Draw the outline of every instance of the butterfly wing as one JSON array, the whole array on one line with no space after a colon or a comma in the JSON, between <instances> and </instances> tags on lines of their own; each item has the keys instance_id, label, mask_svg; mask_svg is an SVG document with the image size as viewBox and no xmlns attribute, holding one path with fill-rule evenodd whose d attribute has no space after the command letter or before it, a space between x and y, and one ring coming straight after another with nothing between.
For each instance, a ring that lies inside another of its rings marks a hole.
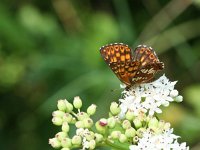
<instances>
[{"instance_id":1,"label":"butterfly wing","mask_svg":"<svg viewBox=\"0 0 200 150\"><path fill-rule=\"evenodd\" d=\"M132 61L132 52L131 48L127 47L129 46L122 43L114 43L116 44L111 44L104 46L100 48L100 52L102 56L105 61L109 66L115 74L120 80L120 81L129 86L133 83L131 83L132 76L136 73L135 70L136 69L135 67L137 63L138 65L137 61L133 62Z\"/></svg>"},{"instance_id":2,"label":"butterfly wing","mask_svg":"<svg viewBox=\"0 0 200 150\"><path fill-rule=\"evenodd\" d=\"M150 47L148 47L144 45L140 45L135 49L133 61L140 62L140 65L137 71L135 76L132 79L132 84L137 83L144 83L149 81L153 78L155 73L163 69L164 67L164 63L160 62L157 56L156 55L155 51Z\"/></svg>"}]
</instances>

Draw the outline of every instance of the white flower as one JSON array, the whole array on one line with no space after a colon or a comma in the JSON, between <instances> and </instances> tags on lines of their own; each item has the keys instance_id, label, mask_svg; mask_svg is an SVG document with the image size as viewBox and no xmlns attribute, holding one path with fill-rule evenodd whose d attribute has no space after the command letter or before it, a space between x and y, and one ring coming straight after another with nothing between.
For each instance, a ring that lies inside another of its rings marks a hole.
<instances>
[{"instance_id":1,"label":"white flower","mask_svg":"<svg viewBox=\"0 0 200 150\"><path fill-rule=\"evenodd\" d=\"M180 144L179 144L177 140L180 137L173 134L173 129L168 129L162 133L157 135L152 132L153 131L147 130L143 133L143 137L139 139L137 145L132 145L128 148L130 148L130 150L189 150L189 147L185 145L187 144L185 142Z\"/></svg>"},{"instance_id":2,"label":"white flower","mask_svg":"<svg viewBox=\"0 0 200 150\"><path fill-rule=\"evenodd\" d=\"M174 89L174 87L177 82L171 82L167 79L165 75L163 75L157 80L151 83L147 83L138 85L136 85L127 90L122 91L123 97L123 98L119 100L121 103L120 108L121 106L121 111L120 115L121 119L125 114L127 110L132 110L134 113L136 117L140 111L147 112L149 116L153 116L155 112L156 113L162 113L162 111L159 106L165 106L165 107L169 106L169 103L181 96L179 94L178 96L178 91Z\"/></svg>"}]
</instances>

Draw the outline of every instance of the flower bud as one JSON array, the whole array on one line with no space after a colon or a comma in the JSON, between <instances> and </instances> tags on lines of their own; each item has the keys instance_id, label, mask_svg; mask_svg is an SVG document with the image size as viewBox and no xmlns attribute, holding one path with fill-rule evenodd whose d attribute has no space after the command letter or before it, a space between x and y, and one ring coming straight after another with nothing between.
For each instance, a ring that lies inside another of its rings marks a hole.
<instances>
[{"instance_id":1,"label":"flower bud","mask_svg":"<svg viewBox=\"0 0 200 150\"><path fill-rule=\"evenodd\" d=\"M62 118L65 114L63 111L57 110L58 111L53 111L52 116L54 117L58 117Z\"/></svg>"},{"instance_id":2,"label":"flower bud","mask_svg":"<svg viewBox=\"0 0 200 150\"><path fill-rule=\"evenodd\" d=\"M138 136L134 136L133 138L133 142L136 143L138 143L139 139L139 137Z\"/></svg>"},{"instance_id":3,"label":"flower bud","mask_svg":"<svg viewBox=\"0 0 200 150\"><path fill-rule=\"evenodd\" d=\"M58 132L55 136L57 139L61 141L63 139L67 137L67 133L63 132Z\"/></svg>"},{"instance_id":4,"label":"flower bud","mask_svg":"<svg viewBox=\"0 0 200 150\"><path fill-rule=\"evenodd\" d=\"M149 128L153 128L153 129L158 127L158 125L159 121L155 118L157 117L154 117L150 119L148 125Z\"/></svg>"},{"instance_id":5,"label":"flower bud","mask_svg":"<svg viewBox=\"0 0 200 150\"><path fill-rule=\"evenodd\" d=\"M74 99L73 104L76 109L80 109L82 106L82 101L79 96L78 96L74 97Z\"/></svg>"},{"instance_id":6,"label":"flower bud","mask_svg":"<svg viewBox=\"0 0 200 150\"><path fill-rule=\"evenodd\" d=\"M71 143L71 139L67 138L64 138L61 142L62 147L70 148L72 144Z\"/></svg>"},{"instance_id":7,"label":"flower bud","mask_svg":"<svg viewBox=\"0 0 200 150\"><path fill-rule=\"evenodd\" d=\"M57 106L58 108L58 110L63 111L67 110L66 109L66 101L68 100L58 100Z\"/></svg>"},{"instance_id":8,"label":"flower bud","mask_svg":"<svg viewBox=\"0 0 200 150\"><path fill-rule=\"evenodd\" d=\"M63 121L66 122L71 123L72 119L72 115L68 113L65 113L63 117Z\"/></svg>"},{"instance_id":9,"label":"flower bud","mask_svg":"<svg viewBox=\"0 0 200 150\"><path fill-rule=\"evenodd\" d=\"M93 132L91 131L88 132L90 133L85 134L86 140L88 141L93 140L95 136Z\"/></svg>"},{"instance_id":10,"label":"flower bud","mask_svg":"<svg viewBox=\"0 0 200 150\"><path fill-rule=\"evenodd\" d=\"M87 112L90 116L91 115L95 114L96 110L96 108L97 106L93 104L91 105L87 108Z\"/></svg>"},{"instance_id":11,"label":"flower bud","mask_svg":"<svg viewBox=\"0 0 200 150\"><path fill-rule=\"evenodd\" d=\"M182 102L183 100L183 96L180 95L174 98L176 99L173 99L177 102Z\"/></svg>"},{"instance_id":12,"label":"flower bud","mask_svg":"<svg viewBox=\"0 0 200 150\"><path fill-rule=\"evenodd\" d=\"M55 125L59 126L62 125L63 121L63 119L59 117L53 117L52 119L52 123Z\"/></svg>"},{"instance_id":13,"label":"flower bud","mask_svg":"<svg viewBox=\"0 0 200 150\"><path fill-rule=\"evenodd\" d=\"M60 148L61 144L59 140L56 138L51 138L53 139L49 139L49 144L54 148Z\"/></svg>"},{"instance_id":14,"label":"flower bud","mask_svg":"<svg viewBox=\"0 0 200 150\"><path fill-rule=\"evenodd\" d=\"M126 129L125 134L127 137L127 138L134 137L136 133L136 131L133 127L129 127L131 128Z\"/></svg>"},{"instance_id":15,"label":"flower bud","mask_svg":"<svg viewBox=\"0 0 200 150\"><path fill-rule=\"evenodd\" d=\"M93 120L91 118L87 118L83 120L84 127L87 128L91 128L93 124Z\"/></svg>"},{"instance_id":16,"label":"flower bud","mask_svg":"<svg viewBox=\"0 0 200 150\"><path fill-rule=\"evenodd\" d=\"M179 93L177 90L173 90L170 92L170 96L173 97L177 97Z\"/></svg>"},{"instance_id":17,"label":"flower bud","mask_svg":"<svg viewBox=\"0 0 200 150\"><path fill-rule=\"evenodd\" d=\"M67 134L69 131L69 127L68 122L63 122L62 127L62 131L66 132Z\"/></svg>"},{"instance_id":18,"label":"flower bud","mask_svg":"<svg viewBox=\"0 0 200 150\"><path fill-rule=\"evenodd\" d=\"M128 121L133 121L134 117L135 117L133 111L129 110L128 110L125 115L126 119L130 120Z\"/></svg>"},{"instance_id":19,"label":"flower bud","mask_svg":"<svg viewBox=\"0 0 200 150\"><path fill-rule=\"evenodd\" d=\"M102 133L100 134L105 134L106 130L106 125L102 126L102 122L101 124L100 121L97 121L95 124L95 126L98 132Z\"/></svg>"},{"instance_id":20,"label":"flower bud","mask_svg":"<svg viewBox=\"0 0 200 150\"><path fill-rule=\"evenodd\" d=\"M102 141L103 139L103 135L96 133L95 134L95 139L96 143L98 143Z\"/></svg>"},{"instance_id":21,"label":"flower bud","mask_svg":"<svg viewBox=\"0 0 200 150\"><path fill-rule=\"evenodd\" d=\"M87 118L89 118L88 114L84 112L81 112L77 114L78 121L79 120L81 121Z\"/></svg>"},{"instance_id":22,"label":"flower bud","mask_svg":"<svg viewBox=\"0 0 200 150\"><path fill-rule=\"evenodd\" d=\"M125 129L127 129L131 127L131 125L130 121L126 120L124 120L122 124L122 127Z\"/></svg>"},{"instance_id":23,"label":"flower bud","mask_svg":"<svg viewBox=\"0 0 200 150\"><path fill-rule=\"evenodd\" d=\"M102 117L99 121L99 124L102 126L106 126L108 123L107 119L103 118Z\"/></svg>"},{"instance_id":24,"label":"flower bud","mask_svg":"<svg viewBox=\"0 0 200 150\"><path fill-rule=\"evenodd\" d=\"M116 124L116 119L113 117L109 117L111 118L108 118L107 122L108 120L108 127L110 128L114 128Z\"/></svg>"},{"instance_id":25,"label":"flower bud","mask_svg":"<svg viewBox=\"0 0 200 150\"><path fill-rule=\"evenodd\" d=\"M76 128L83 128L84 126L84 125L83 121L77 121L75 124Z\"/></svg>"},{"instance_id":26,"label":"flower bud","mask_svg":"<svg viewBox=\"0 0 200 150\"><path fill-rule=\"evenodd\" d=\"M127 137L123 134L121 134L119 138L119 140L122 144L123 143L127 141Z\"/></svg>"},{"instance_id":27,"label":"flower bud","mask_svg":"<svg viewBox=\"0 0 200 150\"><path fill-rule=\"evenodd\" d=\"M111 113L114 115L118 115L120 113L121 109L117 103L116 102L112 102L110 108Z\"/></svg>"},{"instance_id":28,"label":"flower bud","mask_svg":"<svg viewBox=\"0 0 200 150\"><path fill-rule=\"evenodd\" d=\"M119 138L121 134L121 132L119 131L112 131L111 133L111 137L114 139L119 139Z\"/></svg>"},{"instance_id":29,"label":"flower bud","mask_svg":"<svg viewBox=\"0 0 200 150\"><path fill-rule=\"evenodd\" d=\"M95 149L96 144L95 140L91 140L89 143L89 149Z\"/></svg>"},{"instance_id":30,"label":"flower bud","mask_svg":"<svg viewBox=\"0 0 200 150\"><path fill-rule=\"evenodd\" d=\"M68 113L72 112L73 108L73 105L67 101L66 102L66 112Z\"/></svg>"},{"instance_id":31,"label":"flower bud","mask_svg":"<svg viewBox=\"0 0 200 150\"><path fill-rule=\"evenodd\" d=\"M73 124L75 124L77 120L75 119L77 118L73 117L70 123Z\"/></svg>"},{"instance_id":32,"label":"flower bud","mask_svg":"<svg viewBox=\"0 0 200 150\"><path fill-rule=\"evenodd\" d=\"M141 138L143 135L143 133L147 130L144 128L139 128L136 132L137 136Z\"/></svg>"},{"instance_id":33,"label":"flower bud","mask_svg":"<svg viewBox=\"0 0 200 150\"><path fill-rule=\"evenodd\" d=\"M137 118L136 117L133 121L134 124L137 129L141 127L142 127L142 122Z\"/></svg>"},{"instance_id":34,"label":"flower bud","mask_svg":"<svg viewBox=\"0 0 200 150\"><path fill-rule=\"evenodd\" d=\"M82 140L81 136L76 135L74 136L73 136L72 140L72 144L75 145L81 145L82 141Z\"/></svg>"}]
</instances>

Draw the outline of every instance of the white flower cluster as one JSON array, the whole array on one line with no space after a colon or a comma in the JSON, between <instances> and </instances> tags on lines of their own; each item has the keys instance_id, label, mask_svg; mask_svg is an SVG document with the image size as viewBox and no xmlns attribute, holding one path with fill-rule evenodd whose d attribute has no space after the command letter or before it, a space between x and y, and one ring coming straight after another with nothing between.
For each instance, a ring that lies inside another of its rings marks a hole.
<instances>
[{"instance_id":1,"label":"white flower cluster","mask_svg":"<svg viewBox=\"0 0 200 150\"><path fill-rule=\"evenodd\" d=\"M178 82L177 81L171 82L167 79L165 75L164 75L154 82L137 85L136 85L127 90L124 90L122 94L123 94L123 98L119 100L121 102L120 109L121 107L121 112L120 116L123 117L125 113L129 110L133 111L136 117L141 112L148 114L149 116L153 116L155 112L156 113L162 113L162 111L159 106L165 106L165 107L169 106L169 103L173 101L181 102L183 98L181 97L183 96L178 95L178 91L174 89L174 85Z\"/></svg>"},{"instance_id":2,"label":"white flower cluster","mask_svg":"<svg viewBox=\"0 0 200 150\"><path fill-rule=\"evenodd\" d=\"M177 141L177 139L180 137L173 134L173 129L169 129L160 134L156 135L152 132L149 130L148 130L143 133L143 137L138 140L138 144L136 145L132 145L128 148L130 148L130 150L189 150L189 147L185 145L187 144L185 142L180 144Z\"/></svg>"}]
</instances>

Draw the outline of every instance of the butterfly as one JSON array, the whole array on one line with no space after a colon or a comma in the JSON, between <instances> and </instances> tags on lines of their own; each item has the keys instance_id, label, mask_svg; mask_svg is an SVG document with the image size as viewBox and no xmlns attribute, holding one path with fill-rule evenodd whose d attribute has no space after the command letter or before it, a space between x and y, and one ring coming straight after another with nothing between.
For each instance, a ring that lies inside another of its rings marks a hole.
<instances>
[{"instance_id":1,"label":"butterfly","mask_svg":"<svg viewBox=\"0 0 200 150\"><path fill-rule=\"evenodd\" d=\"M101 55L105 61L109 66L122 83L123 83L128 87L130 87L136 84L146 83L150 82L153 78L155 73L163 69L164 69L164 63L159 61L159 60L155 52L151 47L147 47L146 45L140 45L136 47L134 53L132 50L128 45L121 43L113 43L115 44L111 44L104 46L101 47L100 50Z\"/></svg>"}]
</instances>

